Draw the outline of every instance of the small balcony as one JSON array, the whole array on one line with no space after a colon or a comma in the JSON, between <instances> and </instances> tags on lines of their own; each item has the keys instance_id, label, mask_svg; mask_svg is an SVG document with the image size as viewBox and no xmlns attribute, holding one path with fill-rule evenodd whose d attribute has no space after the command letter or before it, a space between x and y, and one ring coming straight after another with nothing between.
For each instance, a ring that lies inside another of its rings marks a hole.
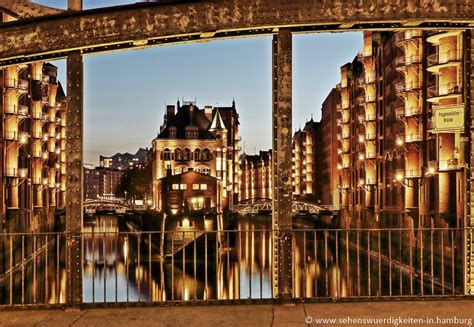
<instances>
[{"instance_id":1,"label":"small balcony","mask_svg":"<svg viewBox=\"0 0 474 327\"><path fill-rule=\"evenodd\" d=\"M360 124L366 123L365 122L365 114L359 114L358 116L358 120Z\"/></svg>"},{"instance_id":2,"label":"small balcony","mask_svg":"<svg viewBox=\"0 0 474 327\"><path fill-rule=\"evenodd\" d=\"M15 105L3 105L3 110L4 114L17 114L18 110L18 107Z\"/></svg>"},{"instance_id":3,"label":"small balcony","mask_svg":"<svg viewBox=\"0 0 474 327\"><path fill-rule=\"evenodd\" d=\"M405 107L403 106L401 107L399 107L395 109L395 117L398 119L403 119L405 116Z\"/></svg>"},{"instance_id":4,"label":"small balcony","mask_svg":"<svg viewBox=\"0 0 474 327\"><path fill-rule=\"evenodd\" d=\"M4 82L4 87L8 89L15 89L19 91L26 92L28 92L29 88L29 84L28 81L21 79L5 79Z\"/></svg>"},{"instance_id":5,"label":"small balcony","mask_svg":"<svg viewBox=\"0 0 474 327\"><path fill-rule=\"evenodd\" d=\"M421 38L422 34L422 30L405 30L407 31L403 31L395 33L395 42L398 47L400 47L404 46L405 42L413 41L414 39Z\"/></svg>"},{"instance_id":6,"label":"small balcony","mask_svg":"<svg viewBox=\"0 0 474 327\"><path fill-rule=\"evenodd\" d=\"M365 158L368 159L375 159L376 157L376 152L374 151L368 151L366 150L365 154Z\"/></svg>"},{"instance_id":7,"label":"small balcony","mask_svg":"<svg viewBox=\"0 0 474 327\"><path fill-rule=\"evenodd\" d=\"M26 118L29 114L29 110L28 106L23 105L19 105L18 108L18 115L19 115Z\"/></svg>"},{"instance_id":8,"label":"small balcony","mask_svg":"<svg viewBox=\"0 0 474 327\"><path fill-rule=\"evenodd\" d=\"M35 158L41 158L42 156L42 151L38 150L34 150L33 152L32 150L32 156Z\"/></svg>"},{"instance_id":9,"label":"small balcony","mask_svg":"<svg viewBox=\"0 0 474 327\"><path fill-rule=\"evenodd\" d=\"M18 140L18 131L11 131L5 130L4 133L4 139L10 141L14 141Z\"/></svg>"},{"instance_id":10,"label":"small balcony","mask_svg":"<svg viewBox=\"0 0 474 327\"><path fill-rule=\"evenodd\" d=\"M413 178L417 178L421 177L421 170L419 169L405 169L405 178L409 179Z\"/></svg>"},{"instance_id":11,"label":"small balcony","mask_svg":"<svg viewBox=\"0 0 474 327\"><path fill-rule=\"evenodd\" d=\"M366 133L365 136L365 140L375 140L376 138L376 134L372 133Z\"/></svg>"},{"instance_id":12,"label":"small balcony","mask_svg":"<svg viewBox=\"0 0 474 327\"><path fill-rule=\"evenodd\" d=\"M365 180L365 184L368 185L376 185L376 179L374 178L367 178L366 176Z\"/></svg>"},{"instance_id":13,"label":"small balcony","mask_svg":"<svg viewBox=\"0 0 474 327\"><path fill-rule=\"evenodd\" d=\"M418 142L422 141L422 137L421 133L417 132L412 132L414 133L407 133L404 138L406 143L411 143Z\"/></svg>"},{"instance_id":14,"label":"small balcony","mask_svg":"<svg viewBox=\"0 0 474 327\"><path fill-rule=\"evenodd\" d=\"M439 171L443 171L458 170L462 168L457 158L452 158L448 160L439 160L438 163L438 167Z\"/></svg>"},{"instance_id":15,"label":"small balcony","mask_svg":"<svg viewBox=\"0 0 474 327\"><path fill-rule=\"evenodd\" d=\"M366 110L365 117L365 121L367 122L371 121L375 121L376 119L376 115L373 113L367 112Z\"/></svg>"},{"instance_id":16,"label":"small balcony","mask_svg":"<svg viewBox=\"0 0 474 327\"><path fill-rule=\"evenodd\" d=\"M37 139L41 139L43 135L42 131L33 131L31 134L32 138Z\"/></svg>"},{"instance_id":17,"label":"small balcony","mask_svg":"<svg viewBox=\"0 0 474 327\"><path fill-rule=\"evenodd\" d=\"M418 91L421 87L421 83L420 83L417 81L412 81L408 82L402 82L395 84L395 89L397 94L401 94L401 93Z\"/></svg>"},{"instance_id":18,"label":"small balcony","mask_svg":"<svg viewBox=\"0 0 474 327\"><path fill-rule=\"evenodd\" d=\"M442 98L460 97L462 93L462 83L454 82L439 85L435 85L428 87L427 92L428 101L434 102Z\"/></svg>"},{"instance_id":19,"label":"small balcony","mask_svg":"<svg viewBox=\"0 0 474 327\"><path fill-rule=\"evenodd\" d=\"M376 76L374 72L370 73L367 73L366 71L365 80L365 84L371 84L375 83L375 78L376 80L375 76Z\"/></svg>"},{"instance_id":20,"label":"small balcony","mask_svg":"<svg viewBox=\"0 0 474 327\"><path fill-rule=\"evenodd\" d=\"M337 103L336 106L336 110L338 111L342 111L342 104L341 103Z\"/></svg>"},{"instance_id":21,"label":"small balcony","mask_svg":"<svg viewBox=\"0 0 474 327\"><path fill-rule=\"evenodd\" d=\"M436 53L428 56L427 59L428 71L434 73L438 72L442 68L451 66L460 65L462 60L462 49L452 49L445 52L440 53Z\"/></svg>"},{"instance_id":22,"label":"small balcony","mask_svg":"<svg viewBox=\"0 0 474 327\"><path fill-rule=\"evenodd\" d=\"M18 175L19 173L17 168L5 168L4 172L4 176L7 177L15 178L19 176Z\"/></svg>"},{"instance_id":23,"label":"small balcony","mask_svg":"<svg viewBox=\"0 0 474 327\"><path fill-rule=\"evenodd\" d=\"M422 57L418 55L412 55L408 56L404 55L402 55L395 58L395 65L398 70L403 69L408 66L419 64L421 64L422 61Z\"/></svg>"},{"instance_id":24,"label":"small balcony","mask_svg":"<svg viewBox=\"0 0 474 327\"><path fill-rule=\"evenodd\" d=\"M374 95L366 95L365 97L365 101L366 103L375 102L375 100L376 100Z\"/></svg>"}]
</instances>

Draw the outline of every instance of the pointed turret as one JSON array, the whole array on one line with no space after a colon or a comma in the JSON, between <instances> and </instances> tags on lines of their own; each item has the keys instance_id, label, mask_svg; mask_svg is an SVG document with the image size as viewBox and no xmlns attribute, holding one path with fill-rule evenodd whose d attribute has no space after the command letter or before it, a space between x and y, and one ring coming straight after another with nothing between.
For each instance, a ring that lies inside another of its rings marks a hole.
<instances>
[{"instance_id":1,"label":"pointed turret","mask_svg":"<svg viewBox=\"0 0 474 327\"><path fill-rule=\"evenodd\" d=\"M213 132L215 131L224 130L226 129L223 121L218 108L216 108L216 111L214 115L213 120L209 129L209 131Z\"/></svg>"}]
</instances>

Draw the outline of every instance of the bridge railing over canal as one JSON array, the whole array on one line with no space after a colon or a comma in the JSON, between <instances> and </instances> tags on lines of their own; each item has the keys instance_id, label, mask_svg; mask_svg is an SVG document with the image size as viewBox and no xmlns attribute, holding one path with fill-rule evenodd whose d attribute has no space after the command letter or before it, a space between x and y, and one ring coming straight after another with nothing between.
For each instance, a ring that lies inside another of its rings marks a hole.
<instances>
[{"instance_id":1,"label":"bridge railing over canal","mask_svg":"<svg viewBox=\"0 0 474 327\"><path fill-rule=\"evenodd\" d=\"M83 232L81 236L83 256L83 303L119 303L142 302L147 303L239 301L274 299L273 285L275 264L272 259L274 230L196 231L123 233L104 229L104 232ZM325 230L321 229L297 230L292 231L292 295L297 300L423 297L451 297L464 296L465 281L463 272L464 240L472 230L468 229L393 229ZM65 302L67 289L66 250L67 235L63 233L40 233L36 234L0 234L0 298L4 306L61 304Z\"/></svg>"}]
</instances>

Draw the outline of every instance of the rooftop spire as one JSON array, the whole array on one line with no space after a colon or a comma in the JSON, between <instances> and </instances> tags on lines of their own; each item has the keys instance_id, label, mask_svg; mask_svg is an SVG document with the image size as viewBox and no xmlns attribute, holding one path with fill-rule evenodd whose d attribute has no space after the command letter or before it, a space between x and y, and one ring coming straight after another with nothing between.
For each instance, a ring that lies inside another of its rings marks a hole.
<instances>
[{"instance_id":1,"label":"rooftop spire","mask_svg":"<svg viewBox=\"0 0 474 327\"><path fill-rule=\"evenodd\" d=\"M218 108L216 108L216 111L214 115L213 120L209 129L209 131L225 130L225 126L224 124Z\"/></svg>"}]
</instances>

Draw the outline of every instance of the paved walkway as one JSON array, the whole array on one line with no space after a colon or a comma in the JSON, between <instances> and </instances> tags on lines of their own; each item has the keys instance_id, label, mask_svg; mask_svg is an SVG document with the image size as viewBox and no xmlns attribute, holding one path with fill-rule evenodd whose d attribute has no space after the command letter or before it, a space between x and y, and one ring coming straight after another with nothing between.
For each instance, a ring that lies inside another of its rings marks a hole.
<instances>
[{"instance_id":1,"label":"paved walkway","mask_svg":"<svg viewBox=\"0 0 474 327\"><path fill-rule=\"evenodd\" d=\"M216 327L225 326L254 326L258 327L271 326L362 326L364 321L359 321L355 319L387 319L385 324L381 321L365 321L365 325L388 326L396 326L396 319L407 319L398 326L432 326L436 325L457 326L473 325L474 321L474 300L453 300L451 301L423 301L328 303L320 303L302 304L283 306L267 304L257 305L228 305L132 308L113 308L53 310L0 310L0 326L104 326L108 327L117 326L197 326L201 327L208 326ZM335 321L317 321L317 319L340 319ZM433 319L434 324L427 324L428 319ZM416 319L425 319L424 324Z\"/></svg>"}]
</instances>

